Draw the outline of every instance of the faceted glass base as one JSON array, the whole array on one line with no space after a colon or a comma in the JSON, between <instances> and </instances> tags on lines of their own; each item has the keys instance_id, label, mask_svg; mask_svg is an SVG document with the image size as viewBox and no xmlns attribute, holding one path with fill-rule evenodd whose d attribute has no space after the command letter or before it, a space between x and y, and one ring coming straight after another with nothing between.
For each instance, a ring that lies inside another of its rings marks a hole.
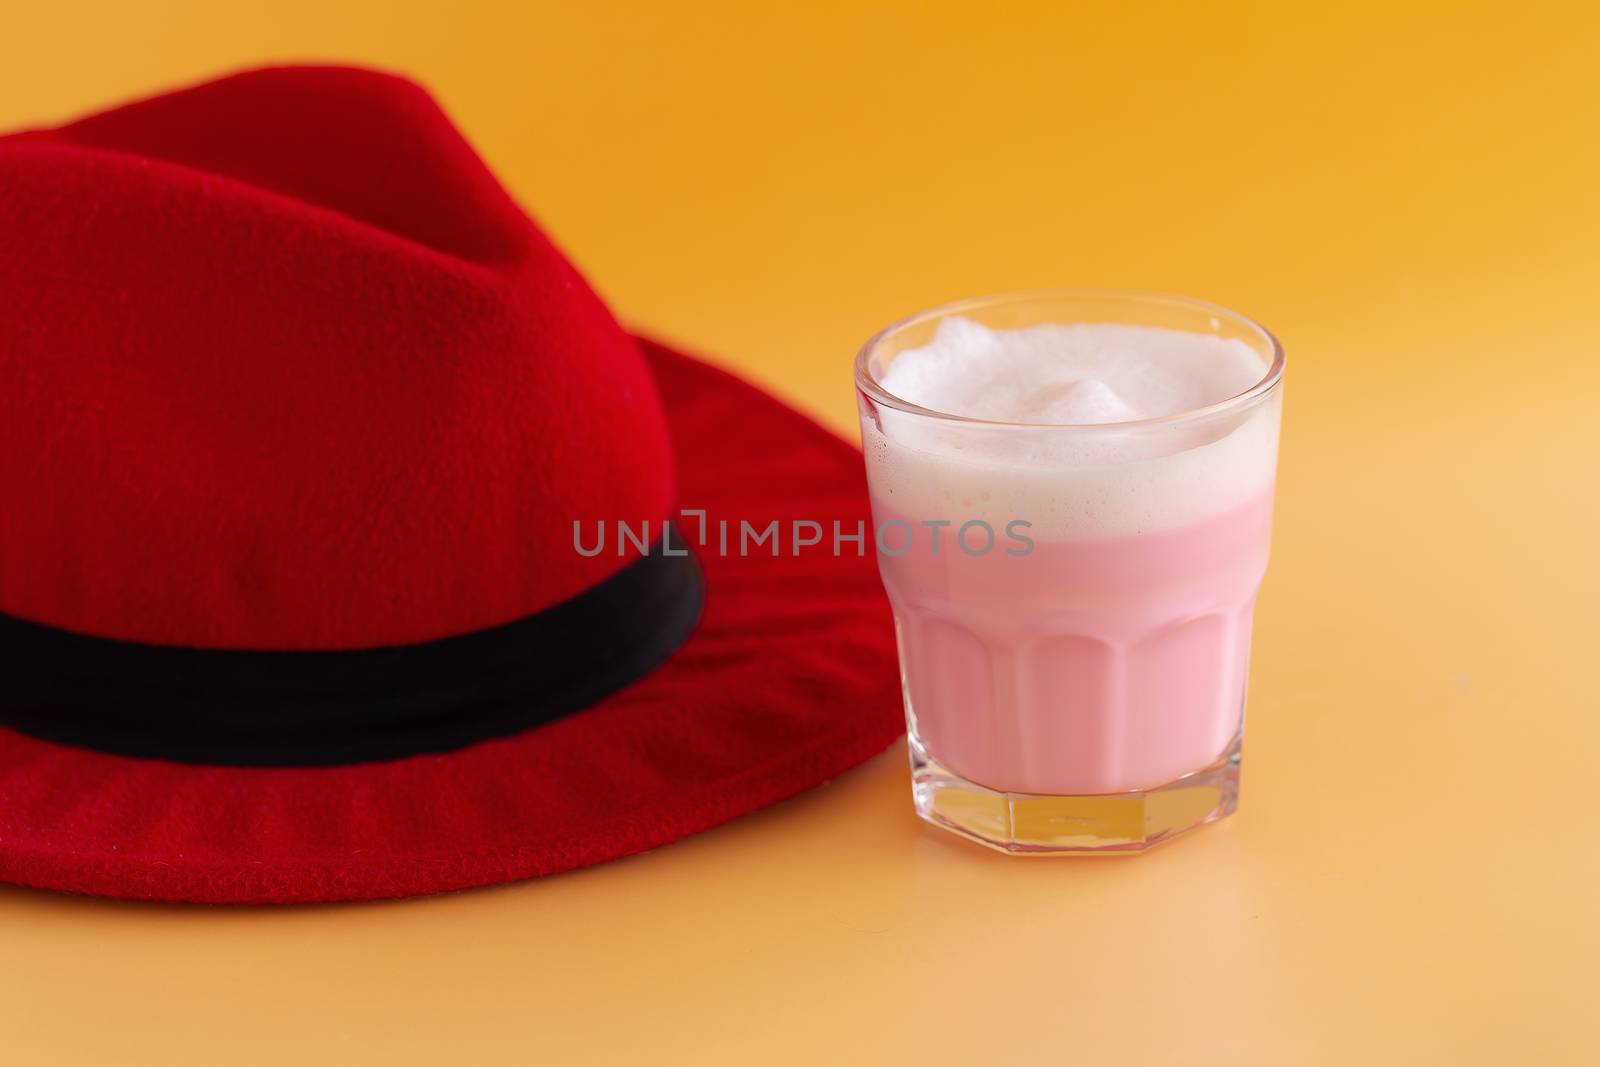
<instances>
[{"instance_id":1,"label":"faceted glass base","mask_svg":"<svg viewBox=\"0 0 1600 1067\"><path fill-rule=\"evenodd\" d=\"M1007 853L1037 855L1138 853L1184 832L1231 815L1237 808L1242 738L1237 737L1220 759L1202 769L1150 790L1111 794L1062 796L1001 792L979 785L949 771L926 753L913 733L910 744L915 808L921 817L931 823Z\"/></svg>"}]
</instances>

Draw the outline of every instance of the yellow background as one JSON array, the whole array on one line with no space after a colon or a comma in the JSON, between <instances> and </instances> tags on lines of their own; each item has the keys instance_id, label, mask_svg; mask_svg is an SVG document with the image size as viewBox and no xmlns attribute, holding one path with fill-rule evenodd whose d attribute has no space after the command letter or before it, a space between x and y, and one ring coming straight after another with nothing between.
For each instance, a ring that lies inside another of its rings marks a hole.
<instances>
[{"instance_id":1,"label":"yellow background","mask_svg":"<svg viewBox=\"0 0 1600 1067\"><path fill-rule=\"evenodd\" d=\"M422 901L277 911L142 907L0 889L0 1061L8 1064L421 1063L887 1063L1592 1064L1600 1060L1593 1008L1600 955L1600 700L1597 674L1600 265L1600 18L1587 5L1067 4L658 5L362 2L0 4L0 127L45 121L269 58L351 58L410 71L428 83L485 155L628 320L712 355L853 435L848 363L860 340L891 319L954 297L1045 285L1127 286L1200 295L1259 317L1291 354L1274 559L1259 612L1243 812L1235 819L1133 861L1015 862L924 829L911 816L902 748L808 796L650 855L547 881Z\"/></svg>"}]
</instances>

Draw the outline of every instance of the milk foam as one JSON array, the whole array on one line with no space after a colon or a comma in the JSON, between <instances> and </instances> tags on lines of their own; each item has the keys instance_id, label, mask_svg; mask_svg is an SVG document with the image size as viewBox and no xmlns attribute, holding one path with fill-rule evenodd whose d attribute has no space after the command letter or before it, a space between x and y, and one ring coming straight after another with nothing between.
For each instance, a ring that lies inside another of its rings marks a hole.
<instances>
[{"instance_id":1,"label":"milk foam","mask_svg":"<svg viewBox=\"0 0 1600 1067\"><path fill-rule=\"evenodd\" d=\"M883 389L920 407L1003 424L960 423L877 406L862 427L870 480L878 506L914 521L983 519L999 530L1015 518L1030 522L1035 539L1074 539L1135 535L1193 522L1245 503L1270 487L1275 467L1280 400L1276 392L1253 406L1172 426L1120 427L1117 423L1176 414L1208 406L1245 392L1268 371L1260 355L1243 342L1196 333L1114 324L1049 325L996 331L962 318L945 319L929 345L900 352L880 378Z\"/></svg>"},{"instance_id":2,"label":"milk foam","mask_svg":"<svg viewBox=\"0 0 1600 1067\"><path fill-rule=\"evenodd\" d=\"M1170 330L1112 324L1045 325L999 332L957 316L943 320L929 345L900 353L880 381L887 391L920 406L973 418L1043 424L1097 424L1170 415L1214 404L1248 390L1266 370L1256 352L1241 341Z\"/></svg>"}]
</instances>

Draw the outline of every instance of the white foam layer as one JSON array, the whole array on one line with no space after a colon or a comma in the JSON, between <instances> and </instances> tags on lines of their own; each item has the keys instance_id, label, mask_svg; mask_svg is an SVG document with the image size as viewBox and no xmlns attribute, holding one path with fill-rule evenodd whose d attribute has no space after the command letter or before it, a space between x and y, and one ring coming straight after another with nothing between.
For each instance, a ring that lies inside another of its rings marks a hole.
<instances>
[{"instance_id":1,"label":"white foam layer","mask_svg":"<svg viewBox=\"0 0 1600 1067\"><path fill-rule=\"evenodd\" d=\"M1264 368L1257 353L1241 341L1178 331L1113 324L1043 325L999 332L957 316L942 321L935 336L927 346L902 352L889 367L880 382L888 392L923 407L973 418L1040 424L1097 424L1169 415L1207 406L1244 392L1263 376Z\"/></svg>"},{"instance_id":2,"label":"white foam layer","mask_svg":"<svg viewBox=\"0 0 1600 1067\"><path fill-rule=\"evenodd\" d=\"M1020 425L961 423L878 407L862 428L871 486L879 507L910 519L983 519L998 529L1014 519L1029 521L1035 538L1074 539L1140 534L1193 522L1244 503L1271 486L1276 461L1279 401L1276 395L1250 408L1173 426L1121 428L1116 423L1188 412L1244 393L1267 373L1263 359L1244 342L1179 331L1109 324L1052 325L997 331L960 318L945 320L929 345L899 353L880 380L886 391L927 409Z\"/></svg>"}]
</instances>

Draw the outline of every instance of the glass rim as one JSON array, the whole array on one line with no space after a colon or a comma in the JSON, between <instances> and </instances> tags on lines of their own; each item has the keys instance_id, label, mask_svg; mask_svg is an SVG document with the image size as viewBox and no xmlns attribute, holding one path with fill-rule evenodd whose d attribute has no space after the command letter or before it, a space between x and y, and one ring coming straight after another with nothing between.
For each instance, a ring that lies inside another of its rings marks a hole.
<instances>
[{"instance_id":1,"label":"glass rim","mask_svg":"<svg viewBox=\"0 0 1600 1067\"><path fill-rule=\"evenodd\" d=\"M1132 428L1176 426L1249 406L1280 386L1286 365L1285 353L1276 336L1252 318L1210 302L1194 298L1149 291L1095 288L1046 288L966 298L924 310L894 322L873 334L858 352L853 366L857 389L874 401L899 411L961 424L1035 430L1120 431ZM1266 374L1247 389L1215 403L1170 414L1130 420L1095 423L1035 423L967 416L918 405L886 390L868 368L872 356L887 338L913 325L975 309L997 305L1074 299L1081 300L1120 300L1134 303L1174 305L1208 314L1214 318L1224 317L1260 335L1266 342L1272 356Z\"/></svg>"}]
</instances>

